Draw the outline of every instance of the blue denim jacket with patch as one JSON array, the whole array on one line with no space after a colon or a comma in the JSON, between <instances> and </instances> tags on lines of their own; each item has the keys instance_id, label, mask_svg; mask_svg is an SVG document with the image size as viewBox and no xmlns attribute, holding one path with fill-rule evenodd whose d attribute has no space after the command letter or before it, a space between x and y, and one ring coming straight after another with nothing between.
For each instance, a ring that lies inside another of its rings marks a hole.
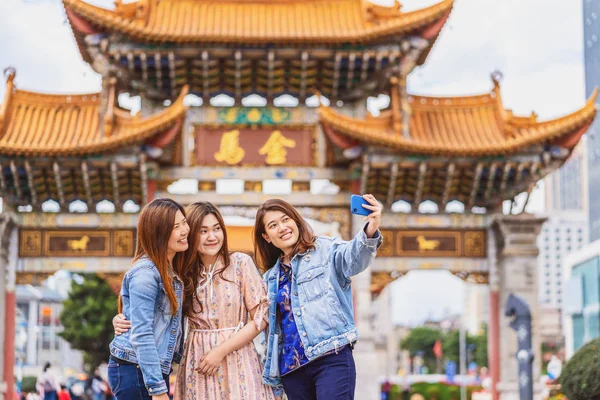
<instances>
[{"instance_id":1,"label":"blue denim jacket with patch","mask_svg":"<svg viewBox=\"0 0 600 400\"><path fill-rule=\"evenodd\" d=\"M357 341L358 333L354 323L354 314L352 298L351 277L358 274L367 268L382 243L382 237L379 231L371 238L367 238L364 228L350 241L327 237L317 237L315 241L315 249L302 254L295 255L291 261L292 277L291 303L297 327L309 362L326 353ZM280 377L279 355L282 350L281 325L277 319L277 297L279 284L280 260L262 276L266 284L270 303L268 328L263 331L262 338L266 353L263 375L263 382L274 387L276 394L281 394L283 390Z\"/></svg>"},{"instance_id":2,"label":"blue denim jacket with patch","mask_svg":"<svg viewBox=\"0 0 600 400\"><path fill-rule=\"evenodd\" d=\"M173 286L178 303L177 312L172 314L170 302L165 290L164 285L157 268L149 258L141 258L128 270L123 279L121 290L123 305L122 312L131 323L131 330L119 336L115 336L110 345L110 353L116 358L138 364L142 371L146 388L151 396L168 392L162 375L171 373L171 363L180 361L182 354L184 337L182 311L183 284L177 277L173 277Z\"/></svg>"}]
</instances>

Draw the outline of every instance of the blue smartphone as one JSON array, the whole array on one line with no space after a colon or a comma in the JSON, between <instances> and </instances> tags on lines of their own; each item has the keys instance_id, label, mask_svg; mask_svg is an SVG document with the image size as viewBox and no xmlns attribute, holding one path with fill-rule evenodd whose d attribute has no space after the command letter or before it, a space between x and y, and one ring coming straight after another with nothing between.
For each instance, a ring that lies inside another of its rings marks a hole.
<instances>
[{"instance_id":1,"label":"blue smartphone","mask_svg":"<svg viewBox=\"0 0 600 400\"><path fill-rule=\"evenodd\" d=\"M365 216L369 215L372 211L361 206L364 204L365 205L372 205L367 201L360 195L352 195L351 197L350 208L352 214L361 215Z\"/></svg>"}]
</instances>

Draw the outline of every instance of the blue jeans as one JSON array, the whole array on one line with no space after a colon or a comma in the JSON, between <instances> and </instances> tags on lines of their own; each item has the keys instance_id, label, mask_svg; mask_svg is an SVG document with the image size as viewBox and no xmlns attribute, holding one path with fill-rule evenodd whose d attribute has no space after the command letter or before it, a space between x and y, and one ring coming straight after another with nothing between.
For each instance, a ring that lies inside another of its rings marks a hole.
<instances>
[{"instance_id":1,"label":"blue jeans","mask_svg":"<svg viewBox=\"0 0 600 400\"><path fill-rule=\"evenodd\" d=\"M352 352L352 348L349 344L336 354L327 355L317 359L301 367L297 370L281 377L285 392L290 400L353 400L355 391L356 381L356 370Z\"/></svg>"},{"instance_id":2,"label":"blue jeans","mask_svg":"<svg viewBox=\"0 0 600 400\"><path fill-rule=\"evenodd\" d=\"M44 392L44 400L57 400L58 396L56 391L51 391L47 392Z\"/></svg>"},{"instance_id":3,"label":"blue jeans","mask_svg":"<svg viewBox=\"0 0 600 400\"><path fill-rule=\"evenodd\" d=\"M124 363L117 362L111 358L108 365L108 382L117 400L151 400L152 398L149 394L145 386L141 369L138 364ZM162 374L167 386L168 394L170 390L169 375Z\"/></svg>"}]
</instances>

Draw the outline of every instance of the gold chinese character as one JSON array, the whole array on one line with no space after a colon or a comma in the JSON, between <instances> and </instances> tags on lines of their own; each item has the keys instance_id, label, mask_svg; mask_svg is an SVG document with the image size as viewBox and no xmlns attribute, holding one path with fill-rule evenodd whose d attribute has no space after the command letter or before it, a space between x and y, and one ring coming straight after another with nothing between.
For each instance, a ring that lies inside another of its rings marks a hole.
<instances>
[{"instance_id":1,"label":"gold chinese character","mask_svg":"<svg viewBox=\"0 0 600 400\"><path fill-rule=\"evenodd\" d=\"M283 164L287 162L287 152L286 147L293 148L296 146L296 142L283 136L279 130L274 130L267 141L259 151L259 155L267 155L266 162L268 165Z\"/></svg>"},{"instance_id":2,"label":"gold chinese character","mask_svg":"<svg viewBox=\"0 0 600 400\"><path fill-rule=\"evenodd\" d=\"M244 158L245 154L245 150L239 146L239 131L234 129L233 131L225 132L221 139L219 152L215 153L214 157L217 161L221 162L225 162L231 165L237 164Z\"/></svg>"}]
</instances>

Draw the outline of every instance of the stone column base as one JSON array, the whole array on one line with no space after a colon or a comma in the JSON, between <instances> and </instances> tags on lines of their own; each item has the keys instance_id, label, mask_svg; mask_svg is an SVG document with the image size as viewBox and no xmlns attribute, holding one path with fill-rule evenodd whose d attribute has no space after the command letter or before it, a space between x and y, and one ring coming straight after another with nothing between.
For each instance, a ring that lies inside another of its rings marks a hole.
<instances>
[{"instance_id":1,"label":"stone column base","mask_svg":"<svg viewBox=\"0 0 600 400\"><path fill-rule=\"evenodd\" d=\"M373 340L369 339L359 339L354 350L354 358L356 366L357 376L355 396L356 399L380 399L380 388L378 372L378 362L384 362L384 360L377 360L377 357Z\"/></svg>"}]
</instances>

